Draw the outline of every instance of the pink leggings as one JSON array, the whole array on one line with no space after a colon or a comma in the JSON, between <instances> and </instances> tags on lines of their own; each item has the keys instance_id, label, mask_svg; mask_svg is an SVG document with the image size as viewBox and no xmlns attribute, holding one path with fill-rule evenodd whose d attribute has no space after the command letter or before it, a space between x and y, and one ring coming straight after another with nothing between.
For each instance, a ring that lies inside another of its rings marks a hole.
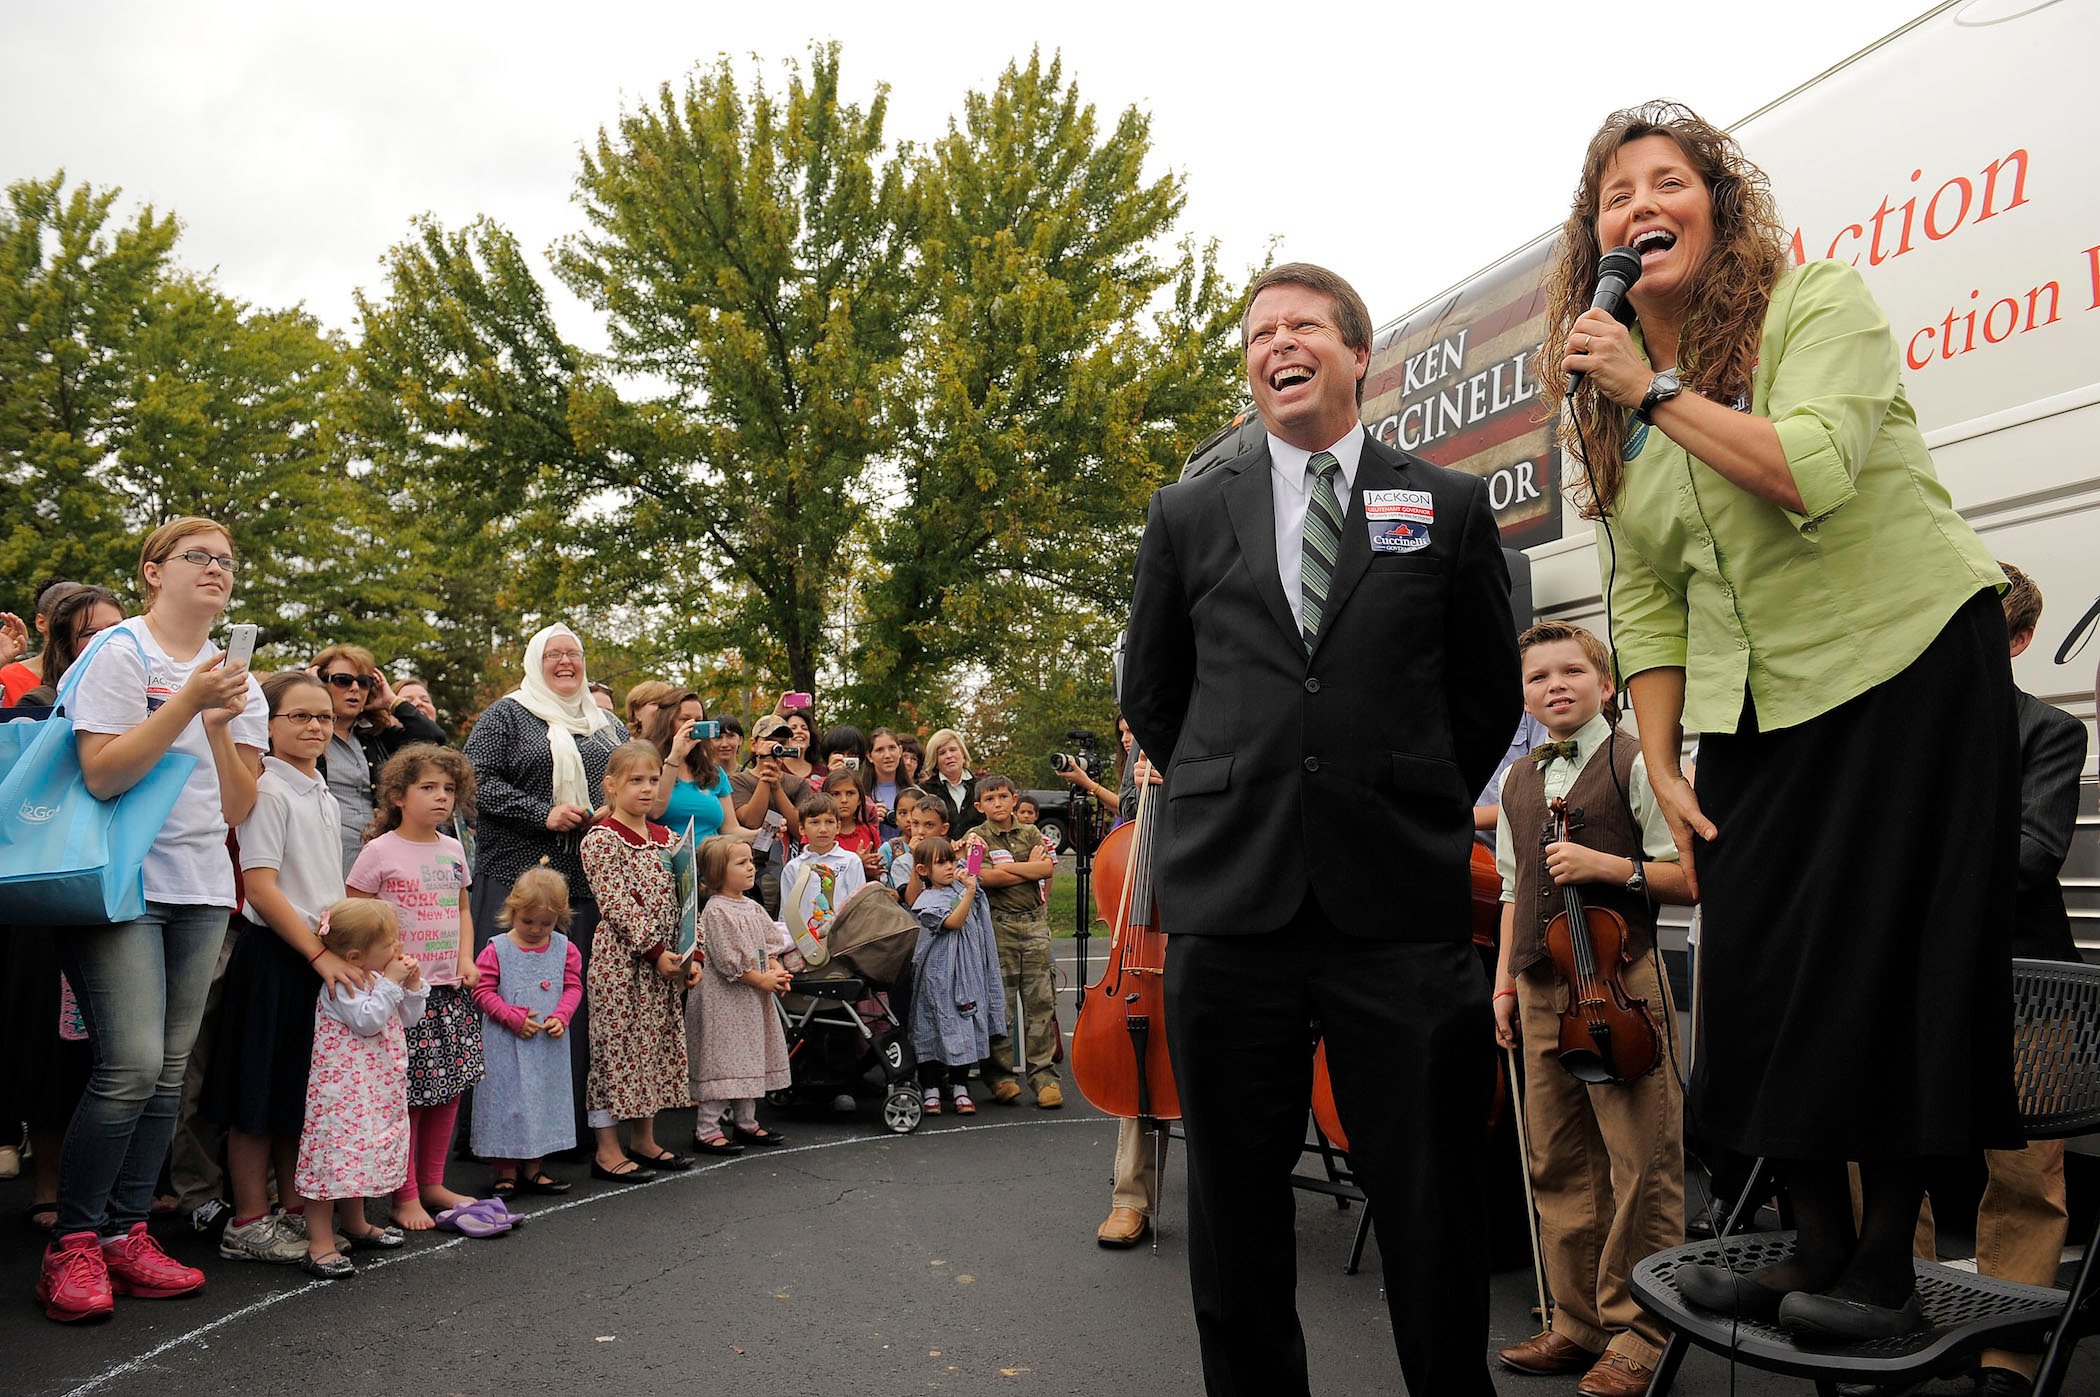
<instances>
[{"instance_id":1,"label":"pink leggings","mask_svg":"<svg viewBox=\"0 0 2100 1397\"><path fill-rule=\"evenodd\" d=\"M410 1146L409 1173L405 1182L394 1194L394 1201L405 1203L418 1200L423 1187L442 1187L446 1159L452 1142L460 1098L456 1097L439 1105L410 1108Z\"/></svg>"}]
</instances>

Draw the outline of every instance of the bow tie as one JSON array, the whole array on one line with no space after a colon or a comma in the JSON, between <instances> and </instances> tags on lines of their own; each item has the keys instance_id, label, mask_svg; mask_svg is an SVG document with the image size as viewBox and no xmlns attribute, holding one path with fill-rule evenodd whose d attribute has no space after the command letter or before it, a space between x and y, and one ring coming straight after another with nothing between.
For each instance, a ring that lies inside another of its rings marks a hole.
<instances>
[{"instance_id":1,"label":"bow tie","mask_svg":"<svg viewBox=\"0 0 2100 1397\"><path fill-rule=\"evenodd\" d=\"M1528 756L1542 767L1557 756L1571 763L1575 762L1579 745L1576 737L1561 740L1545 742L1532 749Z\"/></svg>"}]
</instances>

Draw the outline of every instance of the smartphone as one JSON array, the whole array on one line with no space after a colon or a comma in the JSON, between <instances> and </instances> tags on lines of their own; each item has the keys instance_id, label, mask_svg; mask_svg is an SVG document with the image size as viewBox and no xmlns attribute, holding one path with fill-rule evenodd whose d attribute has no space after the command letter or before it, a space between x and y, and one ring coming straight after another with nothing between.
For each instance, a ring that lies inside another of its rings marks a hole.
<instances>
[{"instance_id":1,"label":"smartphone","mask_svg":"<svg viewBox=\"0 0 2100 1397\"><path fill-rule=\"evenodd\" d=\"M969 849L966 860L965 870L969 877L975 879L980 876L984 853L984 846L980 844L973 844Z\"/></svg>"},{"instance_id":2,"label":"smartphone","mask_svg":"<svg viewBox=\"0 0 2100 1397\"><path fill-rule=\"evenodd\" d=\"M784 692L779 703L783 709L802 709L806 710L812 708L812 695L808 692L796 691Z\"/></svg>"},{"instance_id":3,"label":"smartphone","mask_svg":"<svg viewBox=\"0 0 2100 1397\"><path fill-rule=\"evenodd\" d=\"M258 632L256 624L238 623L231 626L225 654L225 666L246 668L251 662L255 649Z\"/></svg>"},{"instance_id":4,"label":"smartphone","mask_svg":"<svg viewBox=\"0 0 2100 1397\"><path fill-rule=\"evenodd\" d=\"M693 723L689 731L689 738L696 741L717 739L721 734L721 723L717 720L701 720Z\"/></svg>"}]
</instances>

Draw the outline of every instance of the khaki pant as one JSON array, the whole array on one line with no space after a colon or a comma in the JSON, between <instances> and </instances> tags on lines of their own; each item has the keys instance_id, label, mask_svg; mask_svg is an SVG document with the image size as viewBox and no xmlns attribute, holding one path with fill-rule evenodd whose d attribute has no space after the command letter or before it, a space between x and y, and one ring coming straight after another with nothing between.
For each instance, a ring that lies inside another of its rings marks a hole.
<instances>
[{"instance_id":1,"label":"khaki pant","mask_svg":"<svg viewBox=\"0 0 2100 1397\"><path fill-rule=\"evenodd\" d=\"M1145 1130L1137 1119L1125 1118L1119 1124L1115 1158L1112 1207L1127 1207L1151 1215L1157 1181L1157 1156L1158 1138L1166 1129L1163 1123L1158 1132Z\"/></svg>"},{"instance_id":2,"label":"khaki pant","mask_svg":"<svg viewBox=\"0 0 2100 1397\"><path fill-rule=\"evenodd\" d=\"M1032 1085L1057 1081L1058 1075L1053 1061L1057 1046L1055 986L1051 939L1046 918L1040 910L1032 916L1010 916L994 911L993 920L1004 993L1011 1018L1017 993L1021 1001L1021 1022L1012 1023L1006 1040L993 1043L989 1083L1016 1078L1014 1042L1025 1034L1025 1069Z\"/></svg>"},{"instance_id":3,"label":"khaki pant","mask_svg":"<svg viewBox=\"0 0 2100 1397\"><path fill-rule=\"evenodd\" d=\"M1976 1226L1977 1268L1981 1275L2038 1286L2055 1286L2068 1224L2064 1170L2065 1146L2063 1140L2032 1141L2022 1150L1986 1150L1988 1181L1979 1204ZM1981 1357L1983 1366L2009 1369L2032 1380L2040 1355L1988 1350ZM1916 1255L1928 1260L1936 1260L1936 1233L1930 1199L1923 1206L1915 1240Z\"/></svg>"},{"instance_id":4,"label":"khaki pant","mask_svg":"<svg viewBox=\"0 0 2100 1397\"><path fill-rule=\"evenodd\" d=\"M1611 1350L1652 1369L1659 1359L1668 1331L1630 1295L1629 1276L1633 1264L1685 1240L1682 1165L1682 1092L1659 1017L1673 1012L1666 987L1659 982L1652 956L1620 968L1630 995L1647 1000L1663 1048L1656 1067L1634 1083L1589 1085L1573 1077L1558 1063L1558 1014L1568 992L1550 965L1535 965L1516 981L1525 1079L1525 1115L1545 1268L1554 1306L1553 1330L1589 1351Z\"/></svg>"}]
</instances>

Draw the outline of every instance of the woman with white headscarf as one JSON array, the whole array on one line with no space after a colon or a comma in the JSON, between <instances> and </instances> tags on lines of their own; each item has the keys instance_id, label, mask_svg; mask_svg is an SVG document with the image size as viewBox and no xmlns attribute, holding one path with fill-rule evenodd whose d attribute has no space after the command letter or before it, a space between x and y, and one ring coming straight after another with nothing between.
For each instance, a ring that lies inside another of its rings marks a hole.
<instances>
[{"instance_id":1,"label":"woman with white headscarf","mask_svg":"<svg viewBox=\"0 0 2100 1397\"><path fill-rule=\"evenodd\" d=\"M498 931L497 916L519 874L545 861L568 882L574 920L566 933L587 966L598 912L577 851L602 796L602 781L608 755L630 738L625 726L592 700L582 644L570 629L558 623L536 632L527 646L522 684L487 708L469 732L463 750L475 770L477 816L470 902L478 948ZM582 1090L587 1074L587 1008L580 1003L568 1033L578 1122L583 1121Z\"/></svg>"}]
</instances>

